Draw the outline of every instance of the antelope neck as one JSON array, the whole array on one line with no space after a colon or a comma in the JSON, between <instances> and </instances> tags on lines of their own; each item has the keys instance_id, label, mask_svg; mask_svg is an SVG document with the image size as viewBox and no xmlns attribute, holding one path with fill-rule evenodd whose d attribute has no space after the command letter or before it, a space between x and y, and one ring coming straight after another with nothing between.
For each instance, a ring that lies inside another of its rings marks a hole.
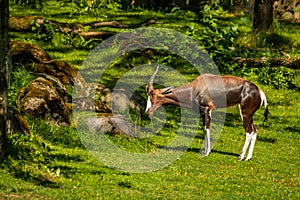
<instances>
[{"instance_id":1,"label":"antelope neck","mask_svg":"<svg viewBox=\"0 0 300 200\"><path fill-rule=\"evenodd\" d=\"M194 107L195 101L195 97L193 88L189 85L185 85L185 86L178 87L171 90L172 91L164 96L167 98L166 104L173 104L185 107L190 109Z\"/></svg>"}]
</instances>

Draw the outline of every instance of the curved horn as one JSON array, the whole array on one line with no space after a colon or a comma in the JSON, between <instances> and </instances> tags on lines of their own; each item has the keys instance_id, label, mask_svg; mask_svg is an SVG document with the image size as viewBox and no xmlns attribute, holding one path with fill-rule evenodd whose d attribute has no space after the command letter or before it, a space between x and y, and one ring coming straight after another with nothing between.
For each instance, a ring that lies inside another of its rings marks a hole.
<instances>
[{"instance_id":1,"label":"curved horn","mask_svg":"<svg viewBox=\"0 0 300 200\"><path fill-rule=\"evenodd\" d=\"M148 93L150 93L148 92L154 89L153 87L153 83L159 68L159 67L158 65L155 71L150 78L150 79L146 87L147 94Z\"/></svg>"}]
</instances>

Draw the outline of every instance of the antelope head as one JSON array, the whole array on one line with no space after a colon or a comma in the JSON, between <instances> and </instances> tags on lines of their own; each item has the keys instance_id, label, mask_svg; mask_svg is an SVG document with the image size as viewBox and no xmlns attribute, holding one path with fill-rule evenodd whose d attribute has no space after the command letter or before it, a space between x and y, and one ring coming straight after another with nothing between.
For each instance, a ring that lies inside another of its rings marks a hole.
<instances>
[{"instance_id":1,"label":"antelope head","mask_svg":"<svg viewBox=\"0 0 300 200\"><path fill-rule=\"evenodd\" d=\"M171 93L173 88L173 86L161 89L154 89L153 84L155 78L159 68L159 66L158 65L155 71L151 77L147 85L146 86L146 91L148 96L146 110L145 109L146 114L151 115L153 114L155 110L156 110L164 104L169 103L168 98L166 95Z\"/></svg>"}]
</instances>

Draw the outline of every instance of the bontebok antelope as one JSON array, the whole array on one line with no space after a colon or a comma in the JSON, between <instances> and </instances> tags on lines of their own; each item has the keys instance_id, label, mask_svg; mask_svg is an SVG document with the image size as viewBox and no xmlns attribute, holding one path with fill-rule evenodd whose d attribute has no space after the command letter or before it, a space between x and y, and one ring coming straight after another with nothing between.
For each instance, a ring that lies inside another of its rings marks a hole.
<instances>
[{"instance_id":1,"label":"bontebok antelope","mask_svg":"<svg viewBox=\"0 0 300 200\"><path fill-rule=\"evenodd\" d=\"M244 160L247 149L250 143L249 151L246 160L250 160L252 157L254 147L257 135L257 130L253 122L252 116L260 106L264 104L264 115L266 121L269 113L266 96L265 96L264 92L251 82L241 78L232 76L218 76L210 74L203 74L199 76L192 82L186 85L178 87L169 87L162 89L154 89L153 83L159 68L158 66L150 79L146 87L146 91L148 96L146 111L147 115L151 115L161 106L167 104L171 104L183 106L192 109L196 106L199 108L203 120L204 130L206 135L205 140L205 155L208 156L211 151L210 142L210 135L211 113L213 109L224 108L238 104L243 122L243 124L246 134L246 140L238 160ZM225 99L223 101L219 99Z\"/></svg>"}]
</instances>

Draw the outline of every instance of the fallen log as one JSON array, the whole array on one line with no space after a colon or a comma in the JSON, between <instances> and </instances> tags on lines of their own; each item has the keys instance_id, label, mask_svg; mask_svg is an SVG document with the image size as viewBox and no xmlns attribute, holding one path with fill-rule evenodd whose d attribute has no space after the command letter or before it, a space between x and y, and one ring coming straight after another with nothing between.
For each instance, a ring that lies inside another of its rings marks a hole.
<instances>
[{"instance_id":1,"label":"fallen log","mask_svg":"<svg viewBox=\"0 0 300 200\"><path fill-rule=\"evenodd\" d=\"M97 22L93 23L90 25L92 28L105 27L120 28L129 28L130 26L126 24L122 24L116 21L107 21L103 22Z\"/></svg>"},{"instance_id":2,"label":"fallen log","mask_svg":"<svg viewBox=\"0 0 300 200\"><path fill-rule=\"evenodd\" d=\"M10 31L25 31L29 32L36 31L45 32L45 24L49 24L54 27L57 27L62 33L66 33L76 35L80 35L86 40L94 38L106 39L118 33L109 31L98 31L94 30L88 31L84 31L84 26L89 26L93 28L107 27L116 28L136 28L144 26L149 26L153 24L159 24L155 18L150 18L136 24L122 24L116 21L94 22L85 24L79 23L70 23L72 24L58 22L53 20L49 20L42 17L36 16L25 16L21 17L10 17Z\"/></svg>"},{"instance_id":3,"label":"fallen log","mask_svg":"<svg viewBox=\"0 0 300 200\"><path fill-rule=\"evenodd\" d=\"M106 39L116 34L115 32L101 31L90 31L88 32L78 32L78 34L82 36L85 40L88 40L94 38ZM76 32L73 33L76 34Z\"/></svg>"},{"instance_id":4,"label":"fallen log","mask_svg":"<svg viewBox=\"0 0 300 200\"><path fill-rule=\"evenodd\" d=\"M158 24L162 22L156 22L158 21L154 18L150 18L136 24L122 24L116 21L112 21L98 22L94 22L86 25L90 25L93 28L103 27L120 28L136 28L144 26L149 26L153 24Z\"/></svg>"},{"instance_id":5,"label":"fallen log","mask_svg":"<svg viewBox=\"0 0 300 200\"><path fill-rule=\"evenodd\" d=\"M267 64L268 64L269 67L279 67L281 66L286 67L292 69L299 70L300 68L300 58L263 58L247 58L237 57L232 59L233 62L238 64L238 67L243 67L245 66L249 68L258 68L266 66L264 65Z\"/></svg>"}]
</instances>

